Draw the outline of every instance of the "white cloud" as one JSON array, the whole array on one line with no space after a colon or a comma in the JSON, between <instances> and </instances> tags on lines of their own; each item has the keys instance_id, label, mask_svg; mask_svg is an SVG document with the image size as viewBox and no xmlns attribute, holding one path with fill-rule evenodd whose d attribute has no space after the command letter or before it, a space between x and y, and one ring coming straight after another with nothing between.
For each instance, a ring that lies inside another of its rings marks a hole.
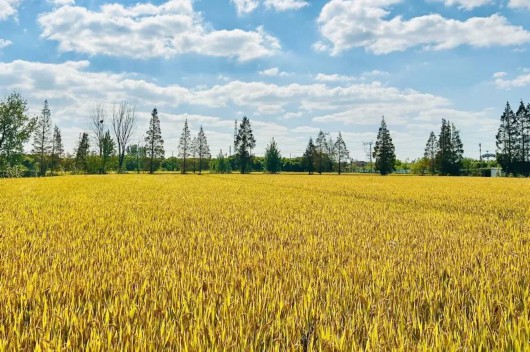
<instances>
[{"instance_id":1,"label":"white cloud","mask_svg":"<svg viewBox=\"0 0 530 352\"><path fill-rule=\"evenodd\" d=\"M259 74L263 76L278 77L286 77L290 75L289 73L284 71L280 71L277 67L275 67L261 71L258 72Z\"/></svg>"},{"instance_id":2,"label":"white cloud","mask_svg":"<svg viewBox=\"0 0 530 352\"><path fill-rule=\"evenodd\" d=\"M305 0L265 0L264 3L266 7L271 8L272 8L277 11L298 10L309 5L309 3Z\"/></svg>"},{"instance_id":3,"label":"white cloud","mask_svg":"<svg viewBox=\"0 0 530 352\"><path fill-rule=\"evenodd\" d=\"M505 72L497 72L493 74L493 78L502 78L506 76L508 74Z\"/></svg>"},{"instance_id":4,"label":"white cloud","mask_svg":"<svg viewBox=\"0 0 530 352\"><path fill-rule=\"evenodd\" d=\"M433 0L439 2L444 2L445 6L457 6L462 9L469 10L486 5L491 4L493 0Z\"/></svg>"},{"instance_id":5,"label":"white cloud","mask_svg":"<svg viewBox=\"0 0 530 352\"><path fill-rule=\"evenodd\" d=\"M299 118L303 116L303 113L301 112L289 112L284 114L283 118L287 120L290 119L292 119Z\"/></svg>"},{"instance_id":6,"label":"white cloud","mask_svg":"<svg viewBox=\"0 0 530 352\"><path fill-rule=\"evenodd\" d=\"M250 13L254 11L259 5L260 1L258 0L230 0L230 1L236 8L238 15L242 15Z\"/></svg>"},{"instance_id":7,"label":"white cloud","mask_svg":"<svg viewBox=\"0 0 530 352\"><path fill-rule=\"evenodd\" d=\"M22 0L0 0L0 21L5 20L8 18L17 14L17 9L21 1Z\"/></svg>"},{"instance_id":8,"label":"white cloud","mask_svg":"<svg viewBox=\"0 0 530 352\"><path fill-rule=\"evenodd\" d=\"M493 76L495 79L495 83L498 88L503 89L519 88L523 87L530 86L530 74L528 73L522 74L512 79L506 79L507 74L502 71L502 75L496 74Z\"/></svg>"},{"instance_id":9,"label":"white cloud","mask_svg":"<svg viewBox=\"0 0 530 352\"><path fill-rule=\"evenodd\" d=\"M328 82L343 82L362 81L366 81L378 77L383 77L389 75L389 73L384 71L376 70L371 70L373 71L364 72L358 77L354 76L350 76L337 74L326 74L320 73L315 76L315 81Z\"/></svg>"},{"instance_id":10,"label":"white cloud","mask_svg":"<svg viewBox=\"0 0 530 352\"><path fill-rule=\"evenodd\" d=\"M191 0L170 0L158 6L150 3L141 3L128 7L117 3L102 5L98 11L93 11L81 6L64 6L39 16L38 21L43 30L42 37L59 42L59 50L64 51L72 51L94 55L106 55L144 59L156 57L168 58L183 54L195 54L219 57L233 57L241 61L245 61L273 55L282 49L278 39L266 33L262 26L253 31L245 31L240 29L226 30L212 30L194 10Z\"/></svg>"},{"instance_id":11,"label":"white cloud","mask_svg":"<svg viewBox=\"0 0 530 352\"><path fill-rule=\"evenodd\" d=\"M320 73L315 76L315 80L323 82L347 82L357 80L357 78L352 76L341 75L337 74L326 74Z\"/></svg>"},{"instance_id":12,"label":"white cloud","mask_svg":"<svg viewBox=\"0 0 530 352\"><path fill-rule=\"evenodd\" d=\"M73 5L75 4L75 0L48 0L48 2L56 6L60 6Z\"/></svg>"},{"instance_id":13,"label":"white cloud","mask_svg":"<svg viewBox=\"0 0 530 352\"><path fill-rule=\"evenodd\" d=\"M290 10L298 10L309 5L308 1L304 0L229 0L236 8L238 15L248 14L254 11L259 7L262 2L267 9L272 9L278 12L282 12Z\"/></svg>"},{"instance_id":14,"label":"white cloud","mask_svg":"<svg viewBox=\"0 0 530 352\"><path fill-rule=\"evenodd\" d=\"M390 5L400 4L401 0L332 0L323 7L318 19L320 31L325 41L321 41L314 44L314 49L318 51L328 50L334 55L353 48L363 48L376 54L386 54L397 51L403 51L413 47L420 46L426 49L439 50L452 49L462 45L468 45L474 47L509 46L523 45L530 42L530 33L520 26L511 25L506 18L498 14L487 17L473 17L463 21L445 18L438 14L432 14L416 17L406 20L400 16L390 17Z\"/></svg>"},{"instance_id":15,"label":"white cloud","mask_svg":"<svg viewBox=\"0 0 530 352\"><path fill-rule=\"evenodd\" d=\"M157 106L161 115L163 132L168 151L175 150L184 119L189 119L193 132L202 124L207 129L212 152L222 148L226 153L230 144L234 118L243 114L250 116L258 142L257 153L261 153L267 142L274 136L284 152L302 153L308 138L317 127L329 132L341 131L350 133L348 144L361 143L355 139L359 134L376 132L382 115L387 116L387 120L393 130L401 133L402 138L395 141L399 157L413 156L422 151L429 130L437 127L441 118L449 116L460 128L475 132L478 124L493 136L498 124L497 112L492 118L488 112L459 111L453 107L450 101L442 97L409 89L401 89L376 82L350 82L345 86L338 82L307 84L294 83L286 84L235 81L223 82L212 86L186 87L179 85L163 85L143 79L138 75L129 73L91 72L88 60L54 64L23 61L19 60L7 63L0 62L0 85L7 90L16 89L29 99L32 114L37 114L46 98L50 101L54 122L72 133L63 135L67 149L71 150L78 137L79 131L87 128L87 118L92 107L100 102L109 106L116 101L126 100L136 105L139 118L139 135L144 132L152 107ZM292 130L286 125L289 119L296 119L298 126ZM406 147L411 150L409 155L402 151ZM417 139L419 144L412 144Z\"/></svg>"},{"instance_id":16,"label":"white cloud","mask_svg":"<svg viewBox=\"0 0 530 352\"><path fill-rule=\"evenodd\" d=\"M508 6L511 8L521 8L530 9L530 0L509 0L509 2Z\"/></svg>"},{"instance_id":17,"label":"white cloud","mask_svg":"<svg viewBox=\"0 0 530 352\"><path fill-rule=\"evenodd\" d=\"M6 47L11 45L12 43L11 41L0 38L0 49L2 49Z\"/></svg>"}]
</instances>

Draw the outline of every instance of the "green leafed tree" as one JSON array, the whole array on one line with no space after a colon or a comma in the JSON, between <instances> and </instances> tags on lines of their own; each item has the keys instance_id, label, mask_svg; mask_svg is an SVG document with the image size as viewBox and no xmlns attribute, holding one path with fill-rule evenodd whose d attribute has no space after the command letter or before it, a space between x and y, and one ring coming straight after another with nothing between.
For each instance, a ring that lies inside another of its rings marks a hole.
<instances>
[{"instance_id":1,"label":"green leafed tree","mask_svg":"<svg viewBox=\"0 0 530 352\"><path fill-rule=\"evenodd\" d=\"M51 167L52 177L54 171L61 166L61 160L64 154L64 148L62 140L61 132L58 126L55 126L54 129L52 141L51 158Z\"/></svg>"},{"instance_id":2,"label":"green leafed tree","mask_svg":"<svg viewBox=\"0 0 530 352\"><path fill-rule=\"evenodd\" d=\"M267 147L265 152L264 163L265 169L268 173L275 174L279 173L281 169L281 154L276 142L273 137L271 141Z\"/></svg>"},{"instance_id":3,"label":"green leafed tree","mask_svg":"<svg viewBox=\"0 0 530 352\"><path fill-rule=\"evenodd\" d=\"M426 159L429 163L430 167L429 167L431 175L434 175L436 170L435 169L435 162L438 145L438 141L434 131L431 131L430 135L425 148L424 157L425 160L422 160L424 163Z\"/></svg>"},{"instance_id":4,"label":"green leafed tree","mask_svg":"<svg viewBox=\"0 0 530 352\"><path fill-rule=\"evenodd\" d=\"M395 150L391 136L386 124L384 117L382 119L374 149L373 156L375 159L375 164L376 168L380 173L382 175L386 175L393 172L395 169L396 156L395 155Z\"/></svg>"},{"instance_id":5,"label":"green leafed tree","mask_svg":"<svg viewBox=\"0 0 530 352\"><path fill-rule=\"evenodd\" d=\"M509 102L507 102L503 113L501 116L501 123L496 136L497 154L497 160L503 169L508 174L512 174L516 173L515 167L515 163L517 151L517 138L518 132L516 115L511 108Z\"/></svg>"},{"instance_id":6,"label":"green leafed tree","mask_svg":"<svg viewBox=\"0 0 530 352\"><path fill-rule=\"evenodd\" d=\"M256 141L253 134L251 126L250 121L246 116L244 116L240 125L238 131L235 142L237 164L241 173L250 173L252 168L251 166L252 150L256 145Z\"/></svg>"},{"instance_id":7,"label":"green leafed tree","mask_svg":"<svg viewBox=\"0 0 530 352\"><path fill-rule=\"evenodd\" d=\"M199 174L202 174L203 162L205 159L209 159L211 156L207 138L202 126L201 125L198 134L196 138L196 152L197 156L199 159Z\"/></svg>"},{"instance_id":8,"label":"green leafed tree","mask_svg":"<svg viewBox=\"0 0 530 352\"><path fill-rule=\"evenodd\" d=\"M346 162L347 164L347 161L350 157L349 151L347 148L346 144L343 139L341 132L339 132L337 139L334 144L334 156L336 160L338 167L337 166L338 174L340 175L342 171L342 162Z\"/></svg>"},{"instance_id":9,"label":"green leafed tree","mask_svg":"<svg viewBox=\"0 0 530 352\"><path fill-rule=\"evenodd\" d=\"M149 171L152 175L155 171L155 166L160 159L163 159L164 155L164 140L163 142L157 108L154 108L152 112L151 117L149 124L149 128L146 135L145 141L147 156L149 160Z\"/></svg>"},{"instance_id":10,"label":"green leafed tree","mask_svg":"<svg viewBox=\"0 0 530 352\"><path fill-rule=\"evenodd\" d=\"M116 144L111 135L110 131L108 129L104 134L101 140L101 157L102 173L105 174L107 173L107 166L109 163L110 159L114 154L116 150Z\"/></svg>"},{"instance_id":11,"label":"green leafed tree","mask_svg":"<svg viewBox=\"0 0 530 352\"><path fill-rule=\"evenodd\" d=\"M328 149L328 145L325 133L320 130L315 142L316 152L315 165L316 171L320 174L325 171L326 165L327 153Z\"/></svg>"},{"instance_id":12,"label":"green leafed tree","mask_svg":"<svg viewBox=\"0 0 530 352\"><path fill-rule=\"evenodd\" d=\"M53 136L52 135L52 129L51 112L47 100L45 100L43 108L37 119L33 143L33 153L37 155L39 162L39 176L45 176L46 174L48 160L47 160L51 153Z\"/></svg>"},{"instance_id":13,"label":"green leafed tree","mask_svg":"<svg viewBox=\"0 0 530 352\"><path fill-rule=\"evenodd\" d=\"M213 173L222 174L227 174L232 172L232 168L231 167L230 162L225 156L222 151L221 149L217 157L211 161L210 166L211 170Z\"/></svg>"},{"instance_id":14,"label":"green leafed tree","mask_svg":"<svg viewBox=\"0 0 530 352\"><path fill-rule=\"evenodd\" d=\"M88 161L90 145L89 141L89 137L87 133L82 133L76 148L75 165L78 172L86 173L88 169Z\"/></svg>"},{"instance_id":15,"label":"green leafed tree","mask_svg":"<svg viewBox=\"0 0 530 352\"><path fill-rule=\"evenodd\" d=\"M13 92L4 100L0 102L0 174L5 174L10 168L15 167L22 161L24 144L29 141L34 129L36 123L35 118L30 118L27 114L27 102L19 93Z\"/></svg>"},{"instance_id":16,"label":"green leafed tree","mask_svg":"<svg viewBox=\"0 0 530 352\"><path fill-rule=\"evenodd\" d=\"M305 151L302 159L302 163L304 170L308 172L310 176L311 175L315 172L315 168L316 158L318 157L318 153L315 144L313 143L313 139L310 137L308 144Z\"/></svg>"},{"instance_id":17,"label":"green leafed tree","mask_svg":"<svg viewBox=\"0 0 530 352\"><path fill-rule=\"evenodd\" d=\"M182 166L181 173L185 174L187 170L186 169L186 160L191 156L192 146L191 134L188 125L187 119L186 118L181 136L179 142L178 151L178 155L182 160Z\"/></svg>"}]
</instances>

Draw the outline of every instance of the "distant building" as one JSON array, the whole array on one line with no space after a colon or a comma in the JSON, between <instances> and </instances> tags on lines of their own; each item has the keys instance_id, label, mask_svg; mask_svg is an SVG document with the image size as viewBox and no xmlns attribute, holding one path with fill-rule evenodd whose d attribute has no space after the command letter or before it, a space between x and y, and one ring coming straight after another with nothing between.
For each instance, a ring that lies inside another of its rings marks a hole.
<instances>
[{"instance_id":1,"label":"distant building","mask_svg":"<svg viewBox=\"0 0 530 352\"><path fill-rule=\"evenodd\" d=\"M502 177L503 175L503 173L502 168L496 167L498 168L491 168L490 171L490 177Z\"/></svg>"}]
</instances>

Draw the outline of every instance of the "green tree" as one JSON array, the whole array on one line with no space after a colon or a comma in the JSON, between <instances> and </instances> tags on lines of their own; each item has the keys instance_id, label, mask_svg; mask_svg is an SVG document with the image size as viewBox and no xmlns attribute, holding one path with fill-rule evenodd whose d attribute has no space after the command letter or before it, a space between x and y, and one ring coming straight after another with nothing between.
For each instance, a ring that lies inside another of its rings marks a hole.
<instances>
[{"instance_id":1,"label":"green tree","mask_svg":"<svg viewBox=\"0 0 530 352\"><path fill-rule=\"evenodd\" d=\"M320 130L315 142L316 152L316 159L315 157L316 165L316 170L320 175L325 169L326 159L327 157L328 145L327 141L326 136L322 130Z\"/></svg>"},{"instance_id":2,"label":"green tree","mask_svg":"<svg viewBox=\"0 0 530 352\"><path fill-rule=\"evenodd\" d=\"M199 159L199 174L202 174L202 170L203 160L211 157L210 151L206 136L202 126L201 125L198 134L196 138L196 152Z\"/></svg>"},{"instance_id":3,"label":"green tree","mask_svg":"<svg viewBox=\"0 0 530 352\"><path fill-rule=\"evenodd\" d=\"M528 176L530 173L530 161L529 157L530 143L530 113L522 100L518 109L515 115L516 117L517 130L516 147L516 152L515 173L522 174Z\"/></svg>"},{"instance_id":4,"label":"green tree","mask_svg":"<svg viewBox=\"0 0 530 352\"><path fill-rule=\"evenodd\" d=\"M101 140L101 163L102 173L105 174L107 173L107 166L111 157L114 155L116 148L116 144L111 136L111 134L109 130L107 130L103 136Z\"/></svg>"},{"instance_id":5,"label":"green tree","mask_svg":"<svg viewBox=\"0 0 530 352\"><path fill-rule=\"evenodd\" d=\"M56 167L60 167L61 159L64 153L64 147L62 142L62 138L60 130L57 125L56 127L55 125L54 129L52 141L51 158L51 167L52 177L54 171Z\"/></svg>"},{"instance_id":6,"label":"green tree","mask_svg":"<svg viewBox=\"0 0 530 352\"><path fill-rule=\"evenodd\" d=\"M183 165L181 171L181 173L185 174L187 170L186 169L186 161L191 155L192 143L191 138L191 134L188 125L187 119L186 119L180 139L178 149L178 154L183 160Z\"/></svg>"},{"instance_id":7,"label":"green tree","mask_svg":"<svg viewBox=\"0 0 530 352\"><path fill-rule=\"evenodd\" d=\"M271 141L267 147L265 153L264 163L265 169L268 173L275 174L279 173L281 169L281 154L276 142L273 137Z\"/></svg>"},{"instance_id":8,"label":"green tree","mask_svg":"<svg viewBox=\"0 0 530 352\"><path fill-rule=\"evenodd\" d=\"M29 139L34 130L36 120L27 116L27 102L19 93L13 92L4 101L0 101L0 174L4 174L9 169L18 165L21 161L23 154L23 146Z\"/></svg>"},{"instance_id":9,"label":"green tree","mask_svg":"<svg viewBox=\"0 0 530 352\"><path fill-rule=\"evenodd\" d=\"M52 144L52 129L51 112L48 105L48 101L45 100L41 115L37 117L36 128L34 133L33 152L38 155L40 173L39 171L40 176L45 176L47 168L47 157L51 154Z\"/></svg>"},{"instance_id":10,"label":"green tree","mask_svg":"<svg viewBox=\"0 0 530 352\"><path fill-rule=\"evenodd\" d=\"M252 156L251 151L256 145L256 141L253 134L251 126L250 121L246 116L244 116L238 130L235 143L236 155L237 162L239 169L241 173L248 173L252 170L251 162Z\"/></svg>"},{"instance_id":11,"label":"green tree","mask_svg":"<svg viewBox=\"0 0 530 352\"><path fill-rule=\"evenodd\" d=\"M463 152L463 145L460 138L459 133L454 124L442 118L442 125L439 137L438 138L438 146L436 160L441 175L451 175L455 176L460 174L460 169L462 168Z\"/></svg>"},{"instance_id":12,"label":"green tree","mask_svg":"<svg viewBox=\"0 0 530 352\"><path fill-rule=\"evenodd\" d=\"M342 161L346 161L346 163L350 156L350 155L346 145L343 139L341 132L339 132L337 139L334 145L334 155L338 164L338 173L340 176L341 172L342 166Z\"/></svg>"},{"instance_id":13,"label":"green tree","mask_svg":"<svg viewBox=\"0 0 530 352\"><path fill-rule=\"evenodd\" d=\"M232 169L230 164L230 160L227 159L224 155L221 149L220 152L217 157L217 158L211 161L211 170L213 173L222 174L227 174L232 172Z\"/></svg>"},{"instance_id":14,"label":"green tree","mask_svg":"<svg viewBox=\"0 0 530 352\"><path fill-rule=\"evenodd\" d=\"M395 160L396 162L395 150L390 133L387 127L384 117L382 119L374 149L373 156L375 159L375 164L376 168L380 173L382 175L386 175L393 172L395 169Z\"/></svg>"},{"instance_id":15,"label":"green tree","mask_svg":"<svg viewBox=\"0 0 530 352\"><path fill-rule=\"evenodd\" d=\"M413 174L420 175L425 175L430 168L432 171L432 161L425 157L422 158L413 162L411 166L411 171Z\"/></svg>"},{"instance_id":16,"label":"green tree","mask_svg":"<svg viewBox=\"0 0 530 352\"><path fill-rule=\"evenodd\" d=\"M424 159L428 161L430 166L430 171L431 175L435 175L435 162L437 150L438 141L434 132L435 131L431 131L429 138L426 145L424 155ZM424 160L421 161L424 162Z\"/></svg>"},{"instance_id":17,"label":"green tree","mask_svg":"<svg viewBox=\"0 0 530 352\"><path fill-rule=\"evenodd\" d=\"M313 143L313 139L310 137L309 141L303 156L303 160L302 163L305 170L306 171L311 175L314 173L315 169L315 160L317 157L318 153L315 144Z\"/></svg>"},{"instance_id":18,"label":"green tree","mask_svg":"<svg viewBox=\"0 0 530 352\"><path fill-rule=\"evenodd\" d=\"M88 161L90 144L89 143L89 137L87 133L82 133L81 135L76 149L75 164L77 171L86 173L88 170Z\"/></svg>"},{"instance_id":19,"label":"green tree","mask_svg":"<svg viewBox=\"0 0 530 352\"><path fill-rule=\"evenodd\" d=\"M515 159L517 152L517 136L518 132L517 127L517 119L515 114L511 108L509 103L507 101L505 109L501 117L501 123L496 136L497 154L497 160L506 174L512 174L516 173L515 167Z\"/></svg>"},{"instance_id":20,"label":"green tree","mask_svg":"<svg viewBox=\"0 0 530 352\"><path fill-rule=\"evenodd\" d=\"M163 142L157 108L154 108L152 112L150 121L149 126L145 140L147 151L147 156L149 159L149 170L150 174L153 174L155 170L155 161L164 157L164 140Z\"/></svg>"}]
</instances>

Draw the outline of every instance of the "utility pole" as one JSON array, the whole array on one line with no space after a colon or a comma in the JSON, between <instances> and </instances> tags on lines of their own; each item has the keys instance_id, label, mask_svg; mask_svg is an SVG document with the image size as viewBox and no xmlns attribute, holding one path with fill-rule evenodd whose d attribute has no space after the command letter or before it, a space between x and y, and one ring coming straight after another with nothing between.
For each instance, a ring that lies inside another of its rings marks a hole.
<instances>
[{"instance_id":1,"label":"utility pole","mask_svg":"<svg viewBox=\"0 0 530 352\"><path fill-rule=\"evenodd\" d=\"M236 147L237 139L237 119L235 119L234 130L234 153L238 152L237 151L237 145Z\"/></svg>"},{"instance_id":2,"label":"utility pole","mask_svg":"<svg viewBox=\"0 0 530 352\"><path fill-rule=\"evenodd\" d=\"M481 150L482 145L483 144L479 143L479 150L480 155L479 157L480 163L482 166L482 148Z\"/></svg>"}]
</instances>

